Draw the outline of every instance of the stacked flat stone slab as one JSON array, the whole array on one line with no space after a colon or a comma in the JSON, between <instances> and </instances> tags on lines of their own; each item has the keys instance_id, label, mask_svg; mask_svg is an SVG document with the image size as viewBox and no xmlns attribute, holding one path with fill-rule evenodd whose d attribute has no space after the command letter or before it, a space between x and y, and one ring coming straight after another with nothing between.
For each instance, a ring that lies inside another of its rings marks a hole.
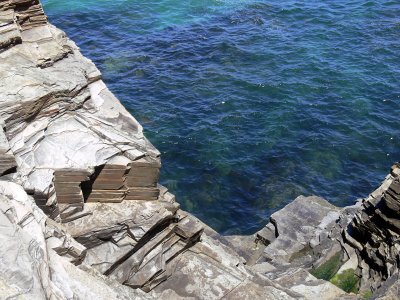
<instances>
[{"instance_id":1,"label":"stacked flat stone slab","mask_svg":"<svg viewBox=\"0 0 400 300\"><path fill-rule=\"evenodd\" d=\"M97 167L95 172L92 186L90 191L88 191L88 197L87 202L122 202L124 199L127 192L127 189L125 185L125 176L128 171L129 167L131 161L127 158L123 156L117 156L112 159L103 166Z\"/></svg>"},{"instance_id":2,"label":"stacked flat stone slab","mask_svg":"<svg viewBox=\"0 0 400 300\"><path fill-rule=\"evenodd\" d=\"M366 199L362 203L362 208L355 216L345 232L344 235L346 242L356 249L360 262L359 266L362 279L361 287L365 289L375 289L379 288L383 281L398 273L400 252L400 169L400 164L398 163L392 166L391 173L386 178L380 187L375 191Z\"/></svg>"},{"instance_id":3,"label":"stacked flat stone slab","mask_svg":"<svg viewBox=\"0 0 400 300\"><path fill-rule=\"evenodd\" d=\"M23 44L18 51L20 56L18 60L30 60L35 61L37 66L44 68L49 66L71 53L71 48L63 43L64 35L54 36L52 28L48 26L47 19L39 0L0 0L0 53L16 45Z\"/></svg>"},{"instance_id":4,"label":"stacked flat stone slab","mask_svg":"<svg viewBox=\"0 0 400 300\"><path fill-rule=\"evenodd\" d=\"M140 288L145 291L148 292L172 275L175 266L174 259L198 241L204 228L195 220L185 215L177 224L171 225L144 246L141 251L137 251L123 264L115 271L115 278L126 285L136 288Z\"/></svg>"},{"instance_id":5,"label":"stacked flat stone slab","mask_svg":"<svg viewBox=\"0 0 400 300\"><path fill-rule=\"evenodd\" d=\"M70 217L82 211L84 207L84 199L81 187L82 182L88 181L91 174L88 170L66 169L61 169L54 172L54 181L55 195L58 204L60 216L63 221L71 221Z\"/></svg>"},{"instance_id":6,"label":"stacked flat stone slab","mask_svg":"<svg viewBox=\"0 0 400 300\"><path fill-rule=\"evenodd\" d=\"M157 186L160 192L159 193L159 200L171 203L175 203L175 195L169 192L167 188L159 184Z\"/></svg>"},{"instance_id":7,"label":"stacked flat stone slab","mask_svg":"<svg viewBox=\"0 0 400 300\"><path fill-rule=\"evenodd\" d=\"M89 180L90 173L86 170L68 169L61 169L54 172L54 182L57 198L58 203L72 204L79 205L83 205L84 201L82 191L80 187L81 182Z\"/></svg>"},{"instance_id":8,"label":"stacked flat stone slab","mask_svg":"<svg viewBox=\"0 0 400 300\"><path fill-rule=\"evenodd\" d=\"M144 158L139 160L132 162L131 167L126 179L126 184L128 188L128 192L125 198L127 200L157 200L159 196L160 192L159 188L157 187L157 183L159 178L160 162L157 160L146 159Z\"/></svg>"},{"instance_id":9,"label":"stacked flat stone slab","mask_svg":"<svg viewBox=\"0 0 400 300\"><path fill-rule=\"evenodd\" d=\"M16 22L22 30L27 30L39 26L43 25L47 23L47 18L43 10L41 3L37 0L0 0L0 10L7 11L14 11L15 13L14 17Z\"/></svg>"},{"instance_id":10,"label":"stacked flat stone slab","mask_svg":"<svg viewBox=\"0 0 400 300\"><path fill-rule=\"evenodd\" d=\"M121 202L124 200L157 200L160 194L160 190L157 184L158 183L160 164L158 160L144 158L134 161L122 156L116 156L104 165L97 167L95 173L92 177L93 184L90 189L83 194L87 194L87 202Z\"/></svg>"}]
</instances>

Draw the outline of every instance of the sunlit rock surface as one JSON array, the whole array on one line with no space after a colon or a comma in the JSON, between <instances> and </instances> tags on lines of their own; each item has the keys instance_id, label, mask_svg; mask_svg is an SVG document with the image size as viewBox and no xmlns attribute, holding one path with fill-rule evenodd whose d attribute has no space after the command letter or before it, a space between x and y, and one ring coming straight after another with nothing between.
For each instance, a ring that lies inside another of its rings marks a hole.
<instances>
[{"instance_id":1,"label":"sunlit rock surface","mask_svg":"<svg viewBox=\"0 0 400 300\"><path fill-rule=\"evenodd\" d=\"M0 0L0 187L0 233L2 244L0 248L0 299L321 299L354 298L357 291L374 293L381 298L386 296L382 288L389 288L388 297L394 294L398 283L394 278L398 271L398 214L399 200L398 167L394 166L382 186L368 198L351 207L340 209L317 197L299 197L282 210L272 215L270 223L253 237L223 237L194 217L180 209L173 195L157 182L161 165L160 154L143 134L141 125L126 110L105 85L98 70L91 61L81 55L78 48L63 32L49 24L38 0ZM341 285L342 276L353 271L351 290Z\"/></svg>"}]
</instances>

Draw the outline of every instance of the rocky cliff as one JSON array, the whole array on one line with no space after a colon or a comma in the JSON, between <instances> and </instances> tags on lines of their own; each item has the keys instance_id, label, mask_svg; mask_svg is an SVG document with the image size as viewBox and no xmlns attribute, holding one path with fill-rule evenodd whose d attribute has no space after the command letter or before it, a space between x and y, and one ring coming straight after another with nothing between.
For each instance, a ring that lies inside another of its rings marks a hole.
<instances>
[{"instance_id":1,"label":"rocky cliff","mask_svg":"<svg viewBox=\"0 0 400 300\"><path fill-rule=\"evenodd\" d=\"M272 216L267 226L252 237L222 237L205 224L180 209L173 195L157 182L161 165L160 153L144 136L140 125L107 88L101 78L101 74L91 61L81 55L77 46L60 30L49 24L39 0L0 0L0 232L2 244L0 248L0 299L296 299L357 299L356 294L384 298L397 297L400 224L398 220L400 194L399 169L395 165L382 185L367 198L350 207L338 208L317 197L300 197Z\"/></svg>"}]
</instances>

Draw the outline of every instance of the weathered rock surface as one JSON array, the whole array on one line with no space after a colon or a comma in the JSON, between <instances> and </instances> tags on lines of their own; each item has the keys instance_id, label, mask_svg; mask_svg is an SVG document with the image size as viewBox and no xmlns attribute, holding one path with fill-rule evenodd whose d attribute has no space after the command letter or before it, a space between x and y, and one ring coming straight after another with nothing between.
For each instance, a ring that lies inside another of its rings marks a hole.
<instances>
[{"instance_id":1,"label":"weathered rock surface","mask_svg":"<svg viewBox=\"0 0 400 300\"><path fill-rule=\"evenodd\" d=\"M269 223L253 237L223 237L194 217L180 209L173 195L157 182L161 165L160 153L144 136L140 125L113 95L101 79L101 74L91 61L82 56L77 46L60 30L49 24L39 0L0 0L0 234L2 242L0 249L0 299L271 299L353 299L357 297L335 286L349 270L355 283L351 287L384 300L398 296L399 226L400 190L399 168L395 166L382 185L366 199L351 207L337 208L320 198L300 196L282 210L272 215Z\"/></svg>"},{"instance_id":2,"label":"weathered rock surface","mask_svg":"<svg viewBox=\"0 0 400 300\"><path fill-rule=\"evenodd\" d=\"M335 207L319 197L299 197L281 210L272 215L268 224L253 237L256 244L251 248L247 245L242 245L238 237L228 238L244 256L254 272L262 274L281 286L300 293L307 298L323 294L325 299L339 297L348 299L357 298L354 294L343 295L328 282L320 283L311 274L332 282L346 289L351 285L348 291L356 292L363 297L373 297L381 299L398 299L400 244L399 245L400 172L399 164L395 164L381 185L365 199L360 199L355 205L343 208Z\"/></svg>"},{"instance_id":3,"label":"weathered rock surface","mask_svg":"<svg viewBox=\"0 0 400 300\"><path fill-rule=\"evenodd\" d=\"M382 288L385 292L388 288L388 282L394 282L394 286L398 286L400 250L400 180L399 176L400 172L399 163L392 166L391 172L385 179L382 185L367 198L363 201L362 206L363 209L356 213L354 218L344 234L346 240L356 251L360 262L359 267L359 271L361 275L361 289L365 291L375 291L382 296ZM392 294L396 288L392 287L390 293Z\"/></svg>"},{"instance_id":4,"label":"weathered rock surface","mask_svg":"<svg viewBox=\"0 0 400 300\"><path fill-rule=\"evenodd\" d=\"M140 290L134 290L121 285L86 266L81 270L74 265L84 257L86 249L78 243L63 229L61 225L49 219L36 205L32 197L28 196L22 187L17 184L6 181L0 181L0 220L1 228L0 233L2 244L0 248L0 299L118 299L133 299L137 298L150 299L152 298Z\"/></svg>"},{"instance_id":5,"label":"weathered rock surface","mask_svg":"<svg viewBox=\"0 0 400 300\"><path fill-rule=\"evenodd\" d=\"M263 256L265 260L277 262L284 265L296 260L299 252L305 252L319 244L320 240L325 238L326 230L339 216L339 209L330 204L324 199L317 197L306 197L300 196L281 210L275 213L270 218L270 222L261 231L257 233L258 238L268 245L264 251Z\"/></svg>"}]
</instances>

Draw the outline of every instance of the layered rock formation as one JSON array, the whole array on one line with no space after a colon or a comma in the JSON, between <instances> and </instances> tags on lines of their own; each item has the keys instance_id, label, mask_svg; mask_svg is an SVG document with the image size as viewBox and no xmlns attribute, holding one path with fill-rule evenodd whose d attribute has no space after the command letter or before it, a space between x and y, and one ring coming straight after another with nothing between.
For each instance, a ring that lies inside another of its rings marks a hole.
<instances>
[{"instance_id":1,"label":"layered rock formation","mask_svg":"<svg viewBox=\"0 0 400 300\"><path fill-rule=\"evenodd\" d=\"M324 287L315 277L333 283L351 294L338 296L338 298L355 299L362 298L385 299L399 299L399 257L400 241L399 237L400 177L399 164L395 164L381 185L365 199L359 199L355 205L343 208L335 207L322 198L300 196L281 210L272 215L268 224L254 236L259 249L249 249L242 239L231 237L230 239L245 257L254 271L259 272L285 287L311 297L310 292L325 298L338 292L330 287L327 295Z\"/></svg>"},{"instance_id":2,"label":"layered rock formation","mask_svg":"<svg viewBox=\"0 0 400 300\"><path fill-rule=\"evenodd\" d=\"M181 210L173 195L157 182L161 165L160 153L144 136L140 125L125 109L101 80L101 74L91 61L81 55L77 46L60 30L49 24L39 0L0 0L0 233L3 243L0 249L0 299L302 299L330 299L355 297L340 289L342 277L351 270L355 282L347 292L374 292L377 297L384 297L383 288L388 288L392 296L396 294L398 263L398 211L400 196L399 169L395 167L382 186L368 198L351 207L340 209L317 197L300 197L281 211L274 214L267 226L254 236L224 238L191 215Z\"/></svg>"},{"instance_id":3,"label":"layered rock formation","mask_svg":"<svg viewBox=\"0 0 400 300\"><path fill-rule=\"evenodd\" d=\"M400 171L399 164L395 164L381 186L366 199L364 200L362 205L363 209L357 212L354 218L344 233L344 239L356 250L360 262L359 267L359 271L362 279L361 286L363 289L372 288L373 291L388 288L388 283L383 282L387 280L397 285L400 284L395 282L399 275L400 253L400 179L399 175ZM397 298L400 297L400 290L397 290Z\"/></svg>"}]
</instances>

